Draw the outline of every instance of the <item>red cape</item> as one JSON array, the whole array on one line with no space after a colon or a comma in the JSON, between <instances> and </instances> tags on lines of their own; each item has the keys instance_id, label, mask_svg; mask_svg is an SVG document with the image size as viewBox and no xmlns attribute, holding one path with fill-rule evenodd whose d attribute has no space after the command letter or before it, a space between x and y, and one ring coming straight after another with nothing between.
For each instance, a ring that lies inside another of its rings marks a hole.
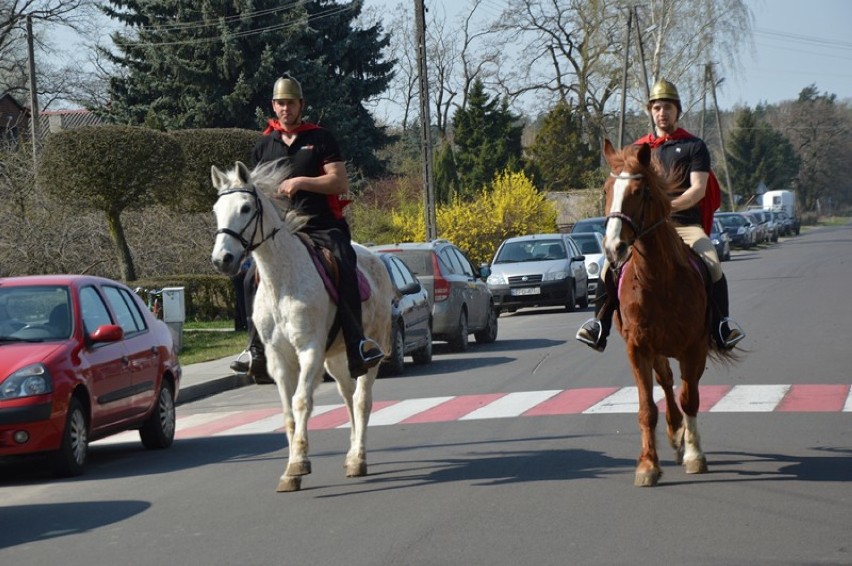
<instances>
[{"instance_id":1,"label":"red cape","mask_svg":"<svg viewBox=\"0 0 852 566\"><path fill-rule=\"evenodd\" d=\"M699 203L703 230L709 235L711 231L715 212L721 206L721 188L715 175L711 169L709 176L704 198ZM675 139L690 139L695 137L684 129L679 128L670 135L661 137L656 137L651 133L635 141L634 144L640 144L647 143L653 148L658 147L668 140Z\"/></svg>"}]
</instances>

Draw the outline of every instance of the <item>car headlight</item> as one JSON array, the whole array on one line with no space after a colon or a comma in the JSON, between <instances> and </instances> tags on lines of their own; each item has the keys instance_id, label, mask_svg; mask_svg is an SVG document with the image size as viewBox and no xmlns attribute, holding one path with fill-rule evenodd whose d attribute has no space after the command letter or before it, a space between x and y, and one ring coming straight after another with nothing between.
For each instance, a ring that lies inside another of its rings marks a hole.
<instances>
[{"instance_id":1,"label":"car headlight","mask_svg":"<svg viewBox=\"0 0 852 566\"><path fill-rule=\"evenodd\" d=\"M38 363L17 370L4 380L0 386L0 400L4 400L34 396L40 395L52 392L52 379L48 370L43 364Z\"/></svg>"},{"instance_id":2,"label":"car headlight","mask_svg":"<svg viewBox=\"0 0 852 566\"><path fill-rule=\"evenodd\" d=\"M737 234L741 235L746 233L746 228L744 227L739 227L737 230Z\"/></svg>"},{"instance_id":3,"label":"car headlight","mask_svg":"<svg viewBox=\"0 0 852 566\"><path fill-rule=\"evenodd\" d=\"M561 271L556 271L545 273L543 277L543 281L556 281L566 279L568 276L568 272L564 270L559 270Z\"/></svg>"},{"instance_id":4,"label":"car headlight","mask_svg":"<svg viewBox=\"0 0 852 566\"><path fill-rule=\"evenodd\" d=\"M600 272L600 266L596 263L590 263L587 269L588 275L593 276L597 276Z\"/></svg>"},{"instance_id":5,"label":"car headlight","mask_svg":"<svg viewBox=\"0 0 852 566\"><path fill-rule=\"evenodd\" d=\"M719 245L721 241L719 238L714 238L713 240L712 238L712 243L715 245Z\"/></svg>"},{"instance_id":6,"label":"car headlight","mask_svg":"<svg viewBox=\"0 0 852 566\"><path fill-rule=\"evenodd\" d=\"M504 274L500 273L496 273L492 272L487 279L487 285L504 285L509 284Z\"/></svg>"}]
</instances>

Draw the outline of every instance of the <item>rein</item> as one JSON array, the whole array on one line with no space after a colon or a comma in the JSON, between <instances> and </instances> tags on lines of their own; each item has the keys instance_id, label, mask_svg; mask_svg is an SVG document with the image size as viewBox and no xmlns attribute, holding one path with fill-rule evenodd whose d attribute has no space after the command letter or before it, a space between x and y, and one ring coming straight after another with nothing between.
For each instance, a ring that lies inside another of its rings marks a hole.
<instances>
[{"instance_id":1,"label":"rein","mask_svg":"<svg viewBox=\"0 0 852 566\"><path fill-rule=\"evenodd\" d=\"M243 193L252 195L255 202L255 208L254 212L242 230L236 232L227 228L222 228L217 230L216 234L224 234L237 239L244 248L247 254L253 251L269 239L273 238L280 229L280 227L274 229L267 235L263 236L263 207L256 189L235 188L226 190L218 194L219 197L236 193ZM254 229L250 239L245 239L244 234L254 220ZM261 240L256 244L252 243L259 232L261 235Z\"/></svg>"},{"instance_id":2,"label":"rein","mask_svg":"<svg viewBox=\"0 0 852 566\"><path fill-rule=\"evenodd\" d=\"M606 219L617 218L627 223L634 232L635 236L630 243L630 245L644 236L659 226L666 222L667 218L662 218L647 228L643 230L645 206L648 200L650 194L647 186L643 186L643 198L642 205L640 209L640 220L638 224L628 215L621 212L608 213ZM638 180L644 178L644 174L640 173L630 174L618 173L610 172L610 177L621 180Z\"/></svg>"}]
</instances>

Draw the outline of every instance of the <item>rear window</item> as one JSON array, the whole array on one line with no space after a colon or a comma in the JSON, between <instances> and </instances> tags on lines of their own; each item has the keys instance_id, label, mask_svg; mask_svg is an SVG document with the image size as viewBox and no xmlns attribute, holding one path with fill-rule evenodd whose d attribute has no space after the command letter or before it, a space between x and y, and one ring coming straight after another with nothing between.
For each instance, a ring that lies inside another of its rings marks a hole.
<instances>
[{"instance_id":1,"label":"rear window","mask_svg":"<svg viewBox=\"0 0 852 566\"><path fill-rule=\"evenodd\" d=\"M416 276L434 276L433 272L432 251L428 250L400 250L392 252L403 261Z\"/></svg>"}]
</instances>

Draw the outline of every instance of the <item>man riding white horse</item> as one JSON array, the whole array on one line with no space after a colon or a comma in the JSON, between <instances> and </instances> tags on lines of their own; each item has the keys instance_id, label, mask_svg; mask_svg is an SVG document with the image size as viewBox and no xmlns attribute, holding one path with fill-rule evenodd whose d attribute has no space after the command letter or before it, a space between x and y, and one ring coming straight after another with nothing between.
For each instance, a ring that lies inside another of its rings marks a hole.
<instances>
[{"instance_id":1,"label":"man riding white horse","mask_svg":"<svg viewBox=\"0 0 852 566\"><path fill-rule=\"evenodd\" d=\"M340 197L349 191L348 174L336 140L330 131L301 119L305 105L301 84L288 73L274 82L272 104L276 118L269 120L264 135L253 150L254 165L279 160L292 170L291 175L278 186L277 194L290 200L294 209L309 217L303 230L317 246L329 249L337 262L339 274L337 289L339 318L346 346L350 372L353 378L363 375L385 357L376 341L364 337L357 271L357 258L351 242L351 232L342 211L348 202ZM249 348L230 366L236 371L250 373L257 382L272 382L267 373L263 347L252 324L249 319ZM246 274L247 287L246 309L250 312L256 287L255 274L253 270ZM251 362L245 363L241 358L247 353Z\"/></svg>"}]
</instances>

